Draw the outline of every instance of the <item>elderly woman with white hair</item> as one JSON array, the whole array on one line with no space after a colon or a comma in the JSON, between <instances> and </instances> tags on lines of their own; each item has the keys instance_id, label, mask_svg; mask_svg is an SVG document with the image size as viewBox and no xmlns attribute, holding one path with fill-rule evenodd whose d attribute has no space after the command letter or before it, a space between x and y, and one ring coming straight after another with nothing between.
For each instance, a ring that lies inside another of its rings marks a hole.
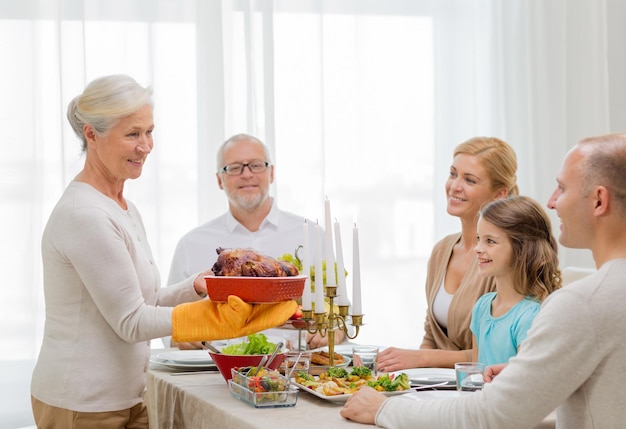
<instances>
[{"instance_id":1,"label":"elderly woman with white hair","mask_svg":"<svg viewBox=\"0 0 626 429\"><path fill-rule=\"evenodd\" d=\"M46 316L43 341L31 384L33 414L38 428L148 428L148 417L143 401L145 374L149 361L151 339L171 335L175 340L186 341L239 337L284 323L297 307L295 301L273 304L250 305L231 295L226 303L214 303L207 299L203 273L197 273L168 288L160 288L160 275L151 252L140 214L137 209L123 194L125 180L139 178L146 161L153 148L153 118L152 91L126 75L112 75L93 80L69 105L67 115L73 129L82 142L85 159L84 167L70 183L53 210L43 234L42 247Z\"/></svg>"}]
</instances>

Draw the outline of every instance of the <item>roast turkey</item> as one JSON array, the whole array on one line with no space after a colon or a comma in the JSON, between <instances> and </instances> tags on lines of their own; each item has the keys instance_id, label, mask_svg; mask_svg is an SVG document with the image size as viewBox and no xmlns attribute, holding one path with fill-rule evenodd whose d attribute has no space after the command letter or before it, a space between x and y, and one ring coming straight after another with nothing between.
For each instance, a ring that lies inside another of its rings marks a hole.
<instances>
[{"instance_id":1,"label":"roast turkey","mask_svg":"<svg viewBox=\"0 0 626 429\"><path fill-rule=\"evenodd\" d=\"M236 249L225 249L220 247L216 250L218 257L212 268L213 273L217 276L234 276L257 277L280 277L295 276L299 274L298 270L295 265L289 262L278 260L250 249L234 248Z\"/></svg>"}]
</instances>

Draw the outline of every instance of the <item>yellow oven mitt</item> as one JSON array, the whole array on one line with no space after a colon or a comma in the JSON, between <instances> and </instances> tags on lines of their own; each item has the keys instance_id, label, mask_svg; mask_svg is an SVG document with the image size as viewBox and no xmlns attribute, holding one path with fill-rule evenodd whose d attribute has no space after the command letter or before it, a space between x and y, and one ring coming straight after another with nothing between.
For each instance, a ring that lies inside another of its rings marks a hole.
<instances>
[{"instance_id":1,"label":"yellow oven mitt","mask_svg":"<svg viewBox=\"0 0 626 429\"><path fill-rule=\"evenodd\" d=\"M227 302L213 302L209 300L204 300L181 304L174 307L172 315L172 341L179 342L208 341L213 340L235 338L244 336L284 324L295 311L297 307L296 301L288 301L272 304L248 304L236 296L229 296Z\"/></svg>"}]
</instances>

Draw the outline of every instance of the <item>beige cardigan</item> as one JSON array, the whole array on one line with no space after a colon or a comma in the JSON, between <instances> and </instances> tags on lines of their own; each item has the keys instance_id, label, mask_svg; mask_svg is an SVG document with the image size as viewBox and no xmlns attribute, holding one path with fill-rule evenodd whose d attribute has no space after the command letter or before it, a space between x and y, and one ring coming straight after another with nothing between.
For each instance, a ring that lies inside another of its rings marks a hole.
<instances>
[{"instance_id":1,"label":"beige cardigan","mask_svg":"<svg viewBox=\"0 0 626 429\"><path fill-rule=\"evenodd\" d=\"M480 296L487 292L495 290L495 282L493 278L484 279L479 276L477 263L470 264L458 289L452 299L449 310L447 335L435 319L433 311L433 303L440 287L443 283L447 267L452 254L453 246L461 239L461 232L444 237L434 247L429 261L425 288L428 307L424 328L425 332L421 347L426 348L448 350L462 350L466 352L467 360L471 360L472 336L470 325L472 310L474 304Z\"/></svg>"}]
</instances>

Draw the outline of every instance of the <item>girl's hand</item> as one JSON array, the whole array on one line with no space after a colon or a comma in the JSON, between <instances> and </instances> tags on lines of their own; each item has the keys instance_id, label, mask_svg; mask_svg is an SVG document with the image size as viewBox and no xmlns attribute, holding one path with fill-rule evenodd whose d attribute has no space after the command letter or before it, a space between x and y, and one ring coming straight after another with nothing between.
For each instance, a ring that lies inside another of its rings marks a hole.
<instances>
[{"instance_id":1,"label":"girl's hand","mask_svg":"<svg viewBox=\"0 0 626 429\"><path fill-rule=\"evenodd\" d=\"M507 365L506 363L502 364L499 364L486 367L483 377L484 382L486 383L490 383Z\"/></svg>"}]
</instances>

